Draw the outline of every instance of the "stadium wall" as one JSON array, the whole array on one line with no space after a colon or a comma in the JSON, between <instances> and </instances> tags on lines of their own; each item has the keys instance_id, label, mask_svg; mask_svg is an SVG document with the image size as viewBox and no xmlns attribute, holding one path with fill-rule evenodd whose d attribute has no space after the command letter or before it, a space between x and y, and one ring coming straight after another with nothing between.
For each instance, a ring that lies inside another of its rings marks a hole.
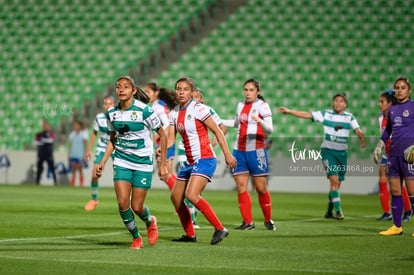
<instances>
[{"instance_id":1,"label":"stadium wall","mask_svg":"<svg viewBox=\"0 0 414 275\"><path fill-rule=\"evenodd\" d=\"M298 154L294 155L290 158L270 158L270 166L271 175L269 178L269 190L277 192L297 192L326 193L329 188L328 180L326 179L325 172L318 154L313 152L312 154ZM32 151L14 151L0 154L0 184L34 184L36 172L36 152ZM341 187L341 193L358 194L366 194L371 193L376 185L378 178L378 166L374 164L371 160L348 160L347 177ZM231 190L235 189L235 185L229 170L226 166L223 155L221 153L218 157L218 164L213 181L208 184L208 189L217 190ZM58 151L55 155L55 170L58 177L58 181L60 185L69 185L71 175L68 171L68 160L67 153ZM109 187L113 185L111 164L107 163L102 177L100 180L100 186L105 186ZM91 160L84 169L84 173L85 187L90 185L93 163ZM48 176L46 163L44 163L44 169L41 181L41 185L53 185L53 181L50 174ZM153 183L153 188L167 188L165 183L160 181L156 172L154 172Z\"/></svg>"}]
</instances>

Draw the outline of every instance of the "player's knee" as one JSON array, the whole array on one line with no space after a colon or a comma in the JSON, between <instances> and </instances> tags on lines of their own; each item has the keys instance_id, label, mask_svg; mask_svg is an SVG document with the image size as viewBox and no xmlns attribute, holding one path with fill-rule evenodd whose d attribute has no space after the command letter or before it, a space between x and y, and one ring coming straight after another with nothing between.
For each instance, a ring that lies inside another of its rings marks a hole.
<instances>
[{"instance_id":1,"label":"player's knee","mask_svg":"<svg viewBox=\"0 0 414 275\"><path fill-rule=\"evenodd\" d=\"M193 204L195 204L199 199L199 194L195 194L191 192L188 192L188 190L185 194L185 196L187 199L188 200Z\"/></svg>"},{"instance_id":2,"label":"player's knee","mask_svg":"<svg viewBox=\"0 0 414 275\"><path fill-rule=\"evenodd\" d=\"M129 198L127 199L118 199L118 208L122 210L127 209L130 207L130 203Z\"/></svg>"}]
</instances>

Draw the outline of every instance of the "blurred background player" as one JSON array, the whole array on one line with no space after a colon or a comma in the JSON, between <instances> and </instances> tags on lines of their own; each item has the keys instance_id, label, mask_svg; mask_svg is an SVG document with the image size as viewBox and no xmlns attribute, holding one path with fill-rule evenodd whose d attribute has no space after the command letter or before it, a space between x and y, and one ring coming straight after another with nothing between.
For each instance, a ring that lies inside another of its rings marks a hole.
<instances>
[{"instance_id":1,"label":"blurred background player","mask_svg":"<svg viewBox=\"0 0 414 275\"><path fill-rule=\"evenodd\" d=\"M99 113L97 114L93 123L93 130L87 150L85 156L85 161L89 161L91 157L91 151L97 137L99 133L98 146L97 144L95 155L94 166L92 171L91 190L91 200L85 205L84 209L87 211L93 210L95 206L99 203L98 192L99 184L98 182L99 178L95 175L96 165L100 163L105 152L107 144L109 141L109 134L107 124L106 113L110 108L114 106L115 102L114 97L110 96L106 96L103 100L104 113Z\"/></svg>"},{"instance_id":2,"label":"blurred background player","mask_svg":"<svg viewBox=\"0 0 414 275\"><path fill-rule=\"evenodd\" d=\"M171 200L178 214L183 228L186 234L174 240L180 242L196 242L197 239L192 222L190 212L183 199L186 198L201 211L206 218L215 229L210 244L216 244L223 240L228 235L228 231L223 226L210 205L201 195L208 182L210 182L216 168L217 160L211 145L208 134L208 128L214 133L218 140L225 157L226 164L233 169L237 165L236 161L230 153L224 136L212 117L210 113L210 108L192 99L192 92L195 87L194 83L190 78L182 77L176 83L175 88L179 105L171 115L169 131L174 134L169 135L169 144L175 143L176 135L178 131L182 137L187 158L187 162L180 170L177 176L177 179L171 194Z\"/></svg>"},{"instance_id":3,"label":"blurred background player","mask_svg":"<svg viewBox=\"0 0 414 275\"><path fill-rule=\"evenodd\" d=\"M361 148L365 148L365 139L364 135L360 129L357 121L352 113L343 111L347 106L347 96L343 93L339 93L333 96L333 110L328 110L309 112L291 110L284 107L279 108L279 113L289 114L296 117L310 119L314 122L321 122L324 128L324 137L321 147L322 161L326 171L330 184L328 207L324 218L333 218L341 220L345 218L341 206L339 189L342 182L345 178L347 163L347 147L350 129L359 137ZM336 215L331 214L334 207L336 211Z\"/></svg>"},{"instance_id":4,"label":"blurred background player","mask_svg":"<svg viewBox=\"0 0 414 275\"><path fill-rule=\"evenodd\" d=\"M265 137L273 131L272 113L270 108L261 94L261 85L259 81L255 79L249 79L243 84L244 99L238 103L236 115L236 120L224 120L225 126L238 128L233 154L237 161L237 166L232 172L237 186L239 207L243 220L241 224L234 229L240 230L254 230L255 226L252 215L252 202L248 187L250 176L252 176L253 181L253 185L258 194L259 203L263 212L265 228L272 231L276 230L272 217L272 210L271 197L267 187L267 178L269 174L269 165L268 154L265 141Z\"/></svg>"},{"instance_id":5,"label":"blurred background player","mask_svg":"<svg viewBox=\"0 0 414 275\"><path fill-rule=\"evenodd\" d=\"M152 107L158 116L161 122L163 129L166 130L169 125L169 116L170 110L174 109L177 105L176 97L174 92L169 90L165 88L159 88L156 83L148 83L145 87L144 91L149 98L151 104L152 102ZM167 160L169 177L165 182L171 191L176 179L173 168L173 160L175 156L175 143L167 150ZM160 143L159 137L156 133L153 138L153 141L156 146L159 147ZM160 161L160 157L156 155L157 164L159 170Z\"/></svg>"},{"instance_id":6,"label":"blurred background player","mask_svg":"<svg viewBox=\"0 0 414 275\"><path fill-rule=\"evenodd\" d=\"M383 154L380 162L379 175L379 191L381 204L383 211L383 215L376 220L392 220L392 216L390 212L390 195L388 186L387 169L387 156L389 152L390 139L388 139L385 145L385 150ZM379 125L381 133L383 133L387 124L388 113L390 105L396 103L396 99L394 95L394 90L391 90L384 92L380 95L378 104L381 112L378 118ZM407 191L405 185L402 185L402 192L405 211L404 214L403 221L409 221L412 215L411 205Z\"/></svg>"},{"instance_id":7,"label":"blurred background player","mask_svg":"<svg viewBox=\"0 0 414 275\"><path fill-rule=\"evenodd\" d=\"M78 169L79 173L80 185L82 187L84 183L83 171L84 159L87 143L88 137L87 133L83 128L83 124L79 121L75 121L73 126L73 130L69 136L69 161L72 173L71 186L75 186L76 180L76 172Z\"/></svg>"},{"instance_id":8,"label":"blurred background player","mask_svg":"<svg viewBox=\"0 0 414 275\"><path fill-rule=\"evenodd\" d=\"M149 100L144 91L136 87L133 79L128 76L120 76L116 82L116 93L119 100L119 104L109 109L106 115L108 122L108 129L110 137L105 153L100 163L95 167L98 178L102 173L106 162L114 152L114 182L120 216L133 238L131 249L139 249L143 246L143 242L134 219L134 213L146 224L149 244L154 246L158 239L157 218L151 215L149 208L144 204L148 191L151 187L153 170L153 145L151 137L151 131L155 131L160 135L161 161L159 173L162 180L166 179L168 172L166 159L167 143L167 138L160 121L153 109L146 104Z\"/></svg>"},{"instance_id":9,"label":"blurred background player","mask_svg":"<svg viewBox=\"0 0 414 275\"><path fill-rule=\"evenodd\" d=\"M36 133L34 140L34 145L37 150L37 165L36 184L39 185L42 172L43 172L43 162L46 161L48 166L48 170L52 173L54 185L57 185L57 180L54 165L54 158L53 154L54 148L55 134L47 120L43 120L42 125L42 132Z\"/></svg>"},{"instance_id":10,"label":"blurred background player","mask_svg":"<svg viewBox=\"0 0 414 275\"><path fill-rule=\"evenodd\" d=\"M374 151L374 161L378 163L382 154L386 142L391 137L390 145L387 163L388 167L388 176L392 197L391 204L393 224L389 229L379 232L380 235L399 235L403 234L402 224L403 212L402 185L402 180L405 179L407 190L410 197L411 204L414 205L414 165L407 162L408 158L405 158L405 151L413 148L414 142L414 102L410 99L411 89L411 83L407 78L401 77L394 82L395 97L398 101L389 107L387 123L380 140L377 145Z\"/></svg>"}]
</instances>

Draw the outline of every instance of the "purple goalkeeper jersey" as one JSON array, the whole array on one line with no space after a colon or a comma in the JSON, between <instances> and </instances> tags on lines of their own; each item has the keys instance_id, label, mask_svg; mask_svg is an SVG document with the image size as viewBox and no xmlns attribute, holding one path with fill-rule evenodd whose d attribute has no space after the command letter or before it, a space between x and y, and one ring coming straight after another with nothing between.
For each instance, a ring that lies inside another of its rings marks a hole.
<instances>
[{"instance_id":1,"label":"purple goalkeeper jersey","mask_svg":"<svg viewBox=\"0 0 414 275\"><path fill-rule=\"evenodd\" d=\"M386 135L391 135L391 139L389 155L392 156L402 156L405 149L409 146L414 145L414 101L410 100L403 103L391 104L389 111L389 118L386 131L384 131L384 135L382 137L383 142Z\"/></svg>"}]
</instances>

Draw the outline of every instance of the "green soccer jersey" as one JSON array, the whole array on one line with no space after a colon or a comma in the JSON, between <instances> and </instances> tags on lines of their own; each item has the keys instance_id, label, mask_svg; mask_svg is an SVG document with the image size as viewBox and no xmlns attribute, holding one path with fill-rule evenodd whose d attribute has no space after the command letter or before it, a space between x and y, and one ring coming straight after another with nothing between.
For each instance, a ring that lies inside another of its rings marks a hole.
<instances>
[{"instance_id":1,"label":"green soccer jersey","mask_svg":"<svg viewBox=\"0 0 414 275\"><path fill-rule=\"evenodd\" d=\"M332 110L324 110L320 111L311 112L313 121L322 123L324 128L324 136L323 141L321 147L341 151L347 150L347 146L349 135L350 129L355 130L359 128L358 122L351 113L345 112L338 114Z\"/></svg>"},{"instance_id":2,"label":"green soccer jersey","mask_svg":"<svg viewBox=\"0 0 414 275\"><path fill-rule=\"evenodd\" d=\"M161 127L161 123L158 117L152 108L145 104L139 101L134 99L133 104L128 108L122 111L120 110L119 105L109 109L106 115L108 122L108 129L110 133L115 133L115 144L114 165L130 169L151 172L153 171L153 145L151 135L151 130L156 131Z\"/></svg>"}]
</instances>

